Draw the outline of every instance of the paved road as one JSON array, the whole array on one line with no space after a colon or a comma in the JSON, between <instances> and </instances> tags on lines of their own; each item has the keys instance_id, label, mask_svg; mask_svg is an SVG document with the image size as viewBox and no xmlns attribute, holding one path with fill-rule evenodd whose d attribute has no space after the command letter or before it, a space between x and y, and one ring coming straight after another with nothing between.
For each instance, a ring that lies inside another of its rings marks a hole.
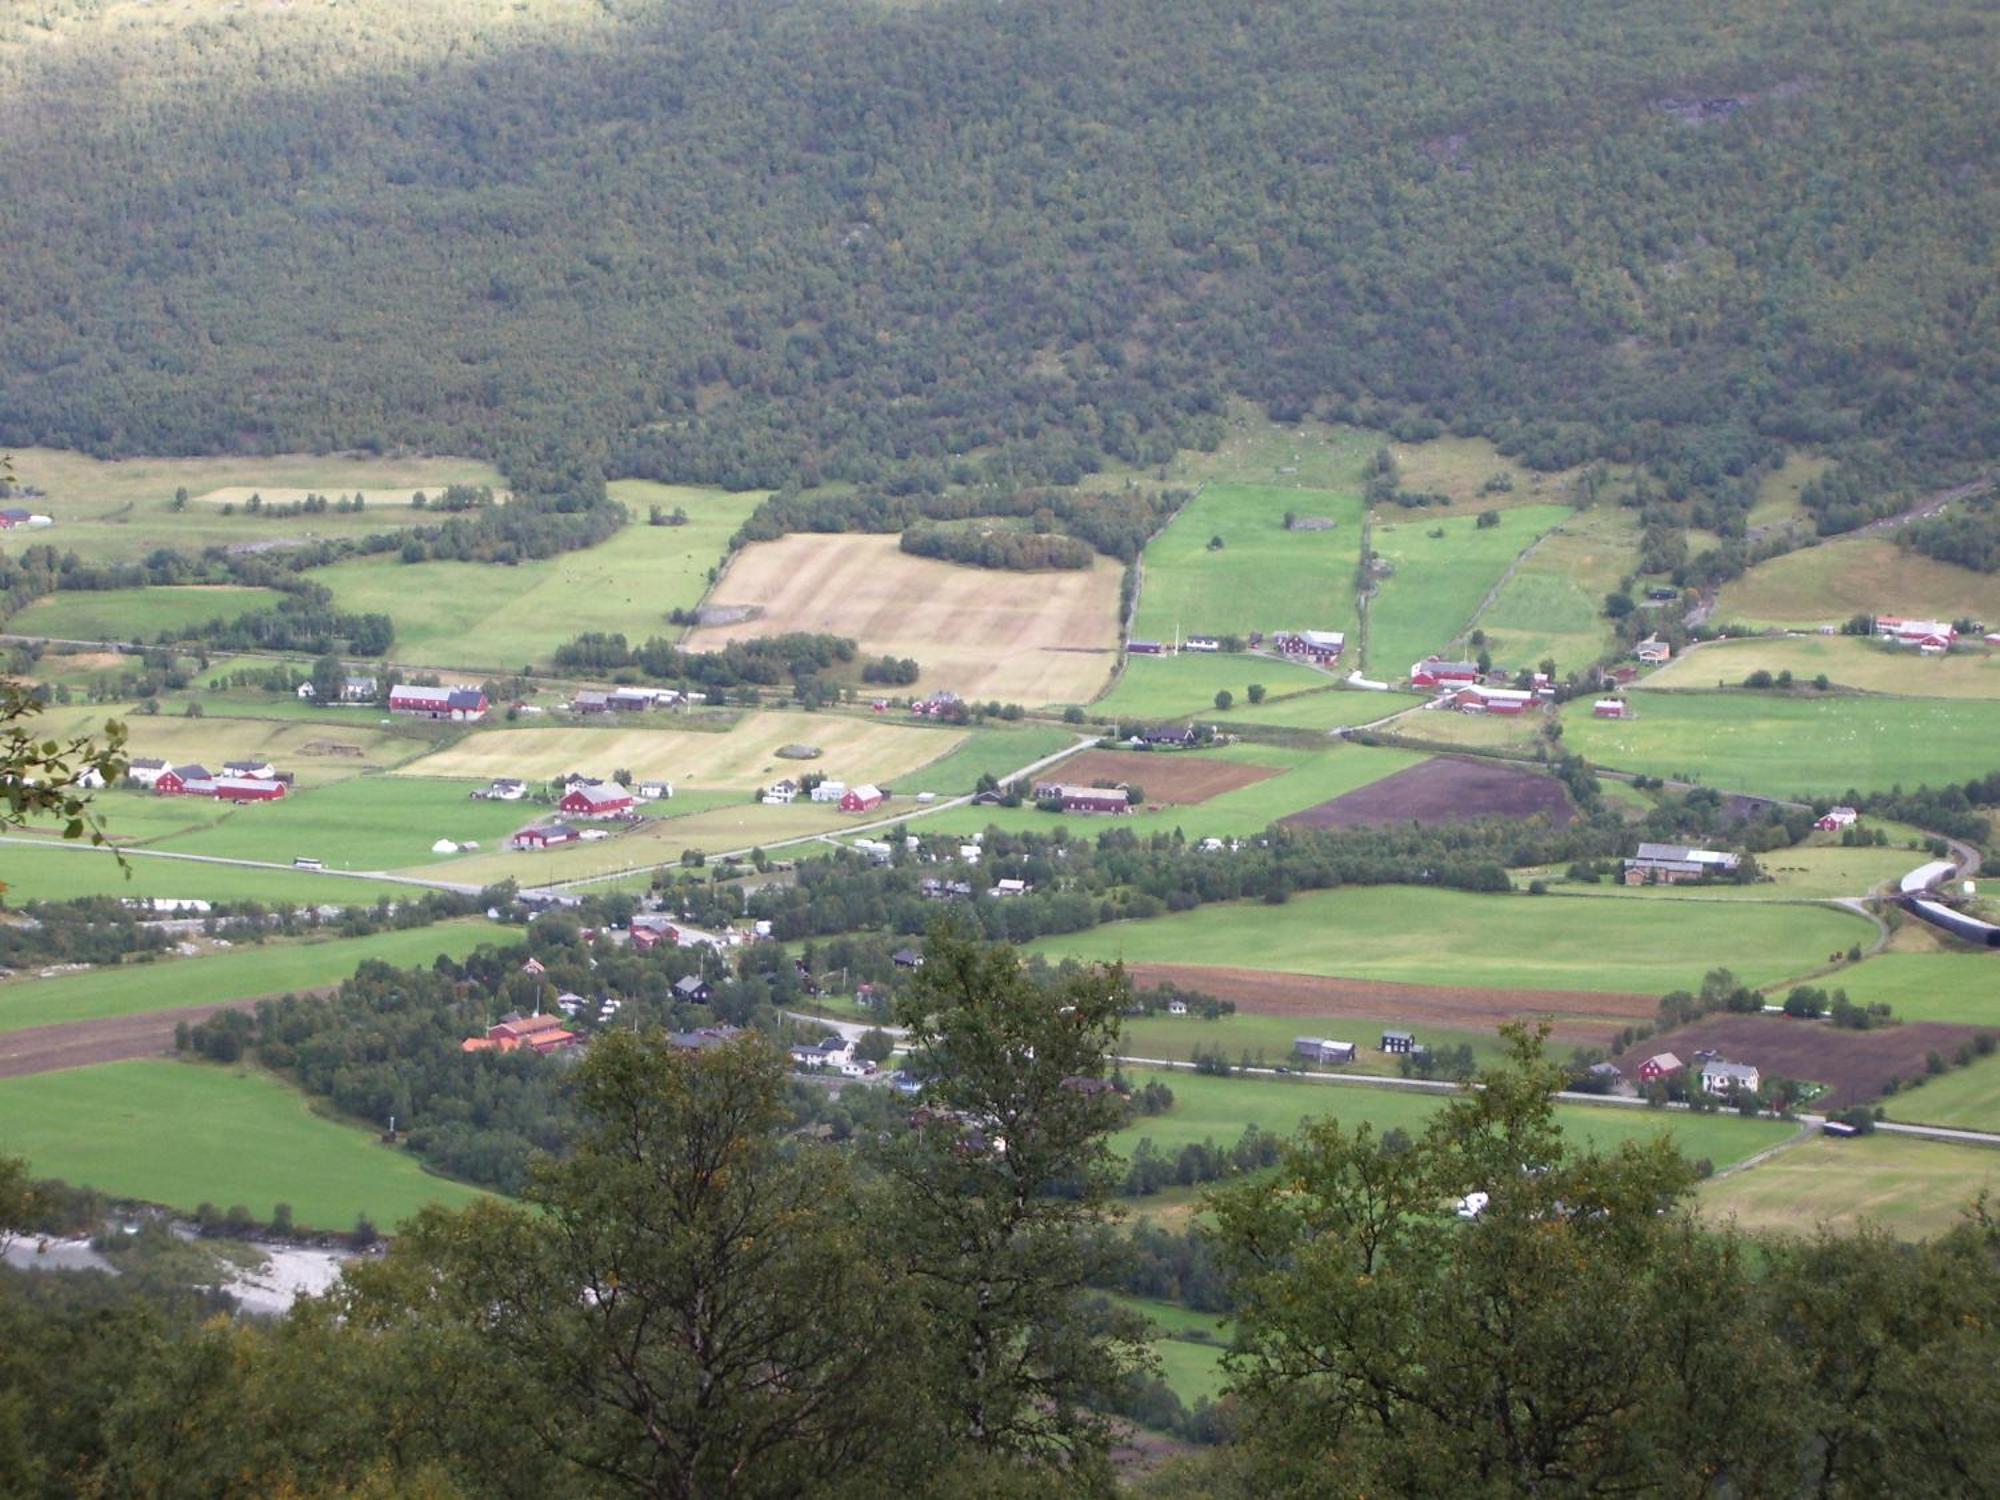
<instances>
[{"instance_id":1,"label":"paved road","mask_svg":"<svg viewBox=\"0 0 2000 1500\"><path fill-rule=\"evenodd\" d=\"M74 854L107 857L122 855L128 859L174 860L192 863L299 873L294 864L125 847L114 848L50 839L0 835L0 843L64 850ZM380 872L327 868L310 872L316 874L472 894L476 894L483 886Z\"/></svg>"}]
</instances>

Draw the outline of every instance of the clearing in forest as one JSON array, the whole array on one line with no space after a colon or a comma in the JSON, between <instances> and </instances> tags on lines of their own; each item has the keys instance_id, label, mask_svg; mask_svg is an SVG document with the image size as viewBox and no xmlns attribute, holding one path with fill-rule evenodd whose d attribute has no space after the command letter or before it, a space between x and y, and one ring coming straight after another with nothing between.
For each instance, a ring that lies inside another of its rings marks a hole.
<instances>
[{"instance_id":1,"label":"clearing in forest","mask_svg":"<svg viewBox=\"0 0 2000 1500\"><path fill-rule=\"evenodd\" d=\"M1089 569L1030 572L972 568L903 553L896 536L871 534L799 534L741 548L704 604L705 610L746 612L731 623L698 628L687 637L690 650L715 650L730 641L797 631L854 638L865 655L915 659L922 671L915 694L949 690L969 700L1038 704L1087 702L1101 690L1115 663L1120 567L1100 556Z\"/></svg>"}]
</instances>

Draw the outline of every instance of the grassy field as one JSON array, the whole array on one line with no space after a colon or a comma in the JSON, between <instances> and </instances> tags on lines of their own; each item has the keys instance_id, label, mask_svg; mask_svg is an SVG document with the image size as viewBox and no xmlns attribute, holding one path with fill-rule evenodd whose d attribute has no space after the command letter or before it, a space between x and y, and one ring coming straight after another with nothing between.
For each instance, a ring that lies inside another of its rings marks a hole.
<instances>
[{"instance_id":1,"label":"grassy field","mask_svg":"<svg viewBox=\"0 0 2000 1500\"><path fill-rule=\"evenodd\" d=\"M2000 652L1976 644L1933 659L1866 637L1808 635L1741 639L1699 645L1642 681L1645 689L1708 688L1739 685L1749 673L1790 671L1800 682L1811 682L1823 673L1834 685L1899 696L1950 698L2000 698Z\"/></svg>"},{"instance_id":2,"label":"grassy field","mask_svg":"<svg viewBox=\"0 0 2000 1500\"><path fill-rule=\"evenodd\" d=\"M0 1031L241 1000L334 985L351 975L364 960L377 959L401 967L428 964L443 952L462 958L483 943L511 944L518 936L476 918L365 937L272 942L194 958L130 964L43 979L25 978L0 983Z\"/></svg>"},{"instance_id":3,"label":"grassy field","mask_svg":"<svg viewBox=\"0 0 2000 1500\"><path fill-rule=\"evenodd\" d=\"M1864 1221L1874 1221L1902 1238L1917 1239L1943 1232L1957 1223L1962 1209L1984 1189L2000 1187L2000 1154L1985 1148L1876 1136L1850 1141L1813 1140L1746 1171L1702 1186L1697 1197L1706 1217L1732 1220L1745 1229L1808 1233L1821 1224L1849 1230Z\"/></svg>"},{"instance_id":4,"label":"grassy field","mask_svg":"<svg viewBox=\"0 0 2000 1500\"><path fill-rule=\"evenodd\" d=\"M1830 843L1770 851L1756 857L1761 871L1772 879L1745 885L1720 884L1699 888L1648 885L1631 888L1609 880L1599 885L1558 883L1556 888L1563 894L1657 902L1717 901L1742 902L1809 900L1864 895L1908 872L1922 858L1902 848L1844 847ZM1525 869L1514 872L1521 883L1540 875L1561 883L1562 866L1538 870Z\"/></svg>"},{"instance_id":5,"label":"grassy field","mask_svg":"<svg viewBox=\"0 0 2000 1500\"><path fill-rule=\"evenodd\" d=\"M1564 712L1565 745L1594 762L1616 769L1696 781L1722 789L1782 797L1836 797L1848 791L1961 781L2000 767L2000 703L1962 700L1806 697L1745 693L1648 693L1638 703L1638 716L1629 720L1593 719L1588 699L1577 700Z\"/></svg>"},{"instance_id":6,"label":"grassy field","mask_svg":"<svg viewBox=\"0 0 2000 1500\"><path fill-rule=\"evenodd\" d=\"M943 797L972 793L983 774L1003 777L1074 743L1080 736L1067 729L1044 725L1031 725L1019 728L974 730L956 749L920 769L897 777L897 794L931 792Z\"/></svg>"},{"instance_id":7,"label":"grassy field","mask_svg":"<svg viewBox=\"0 0 2000 1500\"><path fill-rule=\"evenodd\" d=\"M1900 1122L1918 1123L1992 1132L2000 1131L2000 1054L1980 1059L1965 1067L1954 1068L1942 1075L1928 1078L1917 1088L1906 1088L1883 1101L1888 1119Z\"/></svg>"},{"instance_id":8,"label":"grassy field","mask_svg":"<svg viewBox=\"0 0 2000 1500\"><path fill-rule=\"evenodd\" d=\"M302 904L372 902L381 897L408 898L410 886L294 871L243 867L134 854L128 857L129 879L109 851L51 841L44 847L0 845L0 880L6 884L5 898L14 907L32 900L68 900L92 895Z\"/></svg>"},{"instance_id":9,"label":"grassy field","mask_svg":"<svg viewBox=\"0 0 2000 1500\"><path fill-rule=\"evenodd\" d=\"M1289 1138L1304 1120L1333 1116L1350 1129L1367 1122L1379 1133L1395 1128L1418 1135L1450 1096L1444 1093L1319 1083L1306 1080L1206 1076L1189 1072L1136 1070L1129 1075L1138 1086L1157 1078L1174 1091L1175 1105L1163 1116L1138 1116L1110 1140L1113 1150L1124 1156L1145 1137L1166 1154L1210 1138L1220 1145L1234 1144L1248 1124ZM1647 1140L1668 1132L1688 1157L1709 1159L1719 1167L1747 1157L1791 1135L1797 1127L1782 1122L1721 1115L1693 1115L1614 1106L1557 1105L1556 1114L1566 1135L1600 1149L1611 1149L1624 1140Z\"/></svg>"},{"instance_id":10,"label":"grassy field","mask_svg":"<svg viewBox=\"0 0 2000 1500\"><path fill-rule=\"evenodd\" d=\"M465 782L401 777L372 776L296 793L276 802L235 807L207 827L153 841L152 848L218 857L286 861L303 856L323 860L330 868L362 871L395 870L418 865L437 866L441 859L431 848L440 838L494 848L511 833L552 808L471 799Z\"/></svg>"},{"instance_id":11,"label":"grassy field","mask_svg":"<svg viewBox=\"0 0 2000 1500\"><path fill-rule=\"evenodd\" d=\"M189 1212L205 1201L224 1208L240 1204L266 1219L278 1202L290 1203L299 1227L346 1230L363 1214L386 1231L432 1202L459 1207L484 1195L474 1188L426 1173L412 1156L380 1144L370 1132L314 1115L301 1094L257 1070L161 1060L126 1062L0 1081L0 1153L25 1157L34 1173Z\"/></svg>"},{"instance_id":12,"label":"grassy field","mask_svg":"<svg viewBox=\"0 0 2000 1500\"><path fill-rule=\"evenodd\" d=\"M1798 503L1804 487L1833 467L1830 459L1796 452L1788 454L1779 468L1765 475L1760 481L1755 502L1747 518L1749 525L1757 527L1771 527L1808 519Z\"/></svg>"},{"instance_id":13,"label":"grassy field","mask_svg":"<svg viewBox=\"0 0 2000 1500\"><path fill-rule=\"evenodd\" d=\"M731 789L744 791L811 772L850 782L887 783L951 754L967 742L967 730L928 727L903 718L776 711L751 712L725 732L670 728L634 728L611 721L601 726L554 725L544 728L499 728L470 734L452 746L403 768L404 775L487 779L501 775L541 781L578 770L606 776L623 767L639 778L665 777L679 790ZM815 745L821 756L804 760L779 757L775 751L792 744Z\"/></svg>"},{"instance_id":14,"label":"grassy field","mask_svg":"<svg viewBox=\"0 0 2000 1500\"><path fill-rule=\"evenodd\" d=\"M164 634L176 636L217 618L232 619L247 612L274 605L284 596L273 590L230 586L192 586L70 592L46 596L9 618L7 629L12 633L85 640L151 641Z\"/></svg>"},{"instance_id":15,"label":"grassy field","mask_svg":"<svg viewBox=\"0 0 2000 1500\"><path fill-rule=\"evenodd\" d=\"M1280 906L1227 904L1145 921L1117 923L1032 944L1039 951L1088 959L1230 967L1457 987L1534 989L1654 994L1698 984L1704 969L1727 966L1752 985L1777 981L1813 968L1828 953L1869 937L1862 920L1826 907L1603 901L1586 909L1567 901L1380 885L1305 893Z\"/></svg>"},{"instance_id":16,"label":"grassy field","mask_svg":"<svg viewBox=\"0 0 2000 1500\"><path fill-rule=\"evenodd\" d=\"M750 611L737 623L705 627L689 634L691 648L714 649L729 641L794 631L823 632L856 639L867 655L888 654L920 663L919 692L949 689L966 698L1037 705L1085 703L1099 695L1115 664L1121 567L1100 556L1089 569L1031 573L973 568L903 553L895 535L794 535L739 551L704 606Z\"/></svg>"},{"instance_id":17,"label":"grassy field","mask_svg":"<svg viewBox=\"0 0 2000 1500\"><path fill-rule=\"evenodd\" d=\"M1229 712L1201 716L1202 721L1230 728L1241 726L1309 729L1329 732L1335 728L1370 723L1416 705L1422 698L1411 694L1331 688L1321 691L1272 700L1259 705L1248 705L1239 699Z\"/></svg>"},{"instance_id":18,"label":"grassy field","mask_svg":"<svg viewBox=\"0 0 2000 1500\"><path fill-rule=\"evenodd\" d=\"M1382 579L1370 605L1366 670L1372 678L1394 681L1406 677L1411 664L1431 653L1448 654L1504 571L1528 545L1570 513L1554 505L1536 505L1502 512L1500 525L1480 529L1472 515L1441 516L1419 512L1387 511L1373 530L1373 549L1395 569L1393 575Z\"/></svg>"},{"instance_id":19,"label":"grassy field","mask_svg":"<svg viewBox=\"0 0 2000 1500\"><path fill-rule=\"evenodd\" d=\"M1573 515L1547 536L1522 563L1477 622L1490 639L1488 647L1496 662L1525 666L1552 657L1564 671L1595 660L1609 645L1609 622L1601 615L1602 601L1637 564L1637 527L1633 513L1615 507L1601 507Z\"/></svg>"},{"instance_id":20,"label":"grassy field","mask_svg":"<svg viewBox=\"0 0 2000 1500\"><path fill-rule=\"evenodd\" d=\"M1116 1294L1108 1299L1120 1307L1145 1317L1156 1330L1152 1348L1159 1361L1161 1378L1188 1407L1200 1399L1217 1400L1226 1380L1220 1361L1229 1341L1229 1318L1200 1313L1170 1302Z\"/></svg>"},{"instance_id":21,"label":"grassy field","mask_svg":"<svg viewBox=\"0 0 2000 1500\"><path fill-rule=\"evenodd\" d=\"M390 557L352 561L315 571L313 577L333 590L339 608L389 613L397 629L391 656L395 662L472 670L510 670L547 661L556 647L584 631L622 632L636 643L654 635L674 635L666 613L697 604L708 585L708 572L722 560L728 540L763 496L624 481L610 487L634 514L634 522L597 547L513 566L442 561L408 565ZM644 521L650 504L684 507L691 520L682 527L652 527Z\"/></svg>"},{"instance_id":22,"label":"grassy field","mask_svg":"<svg viewBox=\"0 0 2000 1500\"><path fill-rule=\"evenodd\" d=\"M1190 1063L1197 1049L1221 1051L1234 1065L1247 1056L1252 1066L1301 1066L1292 1059L1293 1040L1302 1035L1324 1035L1357 1043L1356 1062L1327 1072L1395 1076L1399 1071L1397 1060L1377 1050L1382 1030L1410 1025L1406 1018L1386 1014L1371 1018L1261 1015L1240 1012L1210 1021L1194 1016L1174 1017L1163 1014L1126 1019L1121 1033L1120 1050L1123 1055ZM1471 1047L1480 1066L1498 1061L1501 1054L1496 1030L1449 1029L1425 1023L1418 1038L1435 1051L1466 1045Z\"/></svg>"},{"instance_id":23,"label":"grassy field","mask_svg":"<svg viewBox=\"0 0 2000 1500\"><path fill-rule=\"evenodd\" d=\"M488 883L511 877L525 885L617 873L675 861L688 849L713 854L847 829L871 819L839 812L836 806L802 801L773 807L752 803L746 794L697 792L672 799L684 810L604 840L570 845L549 851L489 852L402 872L417 877ZM899 815L916 810L909 799L900 795L883 805L875 816Z\"/></svg>"},{"instance_id":24,"label":"grassy field","mask_svg":"<svg viewBox=\"0 0 2000 1500\"><path fill-rule=\"evenodd\" d=\"M1351 487L1323 491L1301 490L1276 485L1232 483L1213 484L1188 503L1148 546L1143 557L1143 583L1132 631L1137 638L1172 641L1177 633L1217 635L1306 628L1354 633L1358 623L1353 596L1363 517L1360 484L1364 446L1357 441ZM1334 528L1323 531L1286 531L1286 512L1335 520ZM1214 537L1222 538L1223 548L1209 550Z\"/></svg>"},{"instance_id":25,"label":"grassy field","mask_svg":"<svg viewBox=\"0 0 2000 1500\"><path fill-rule=\"evenodd\" d=\"M419 488L435 494L453 482L505 488L499 472L481 461L459 458L381 458L358 455L288 455L103 461L73 452L29 448L13 453L19 481L47 492L32 504L55 518L54 531L29 533L29 541L46 541L94 560L132 561L161 546L190 552L231 543L377 533L429 518L408 506L409 495ZM223 500L244 501L255 491L274 504L303 498L309 490L336 498L359 491L369 500L364 511L279 518L222 513ZM183 512L170 509L177 488L187 488L191 502Z\"/></svg>"},{"instance_id":26,"label":"grassy field","mask_svg":"<svg viewBox=\"0 0 2000 1500\"><path fill-rule=\"evenodd\" d=\"M992 825L1010 831L1050 831L1063 826L1073 835L1092 836L1113 826L1140 836L1179 829L1190 839L1253 835L1287 815L1309 808L1420 762L1425 756L1411 752L1329 743L1326 748L1308 750L1245 743L1192 754L1276 768L1281 774L1194 805L1173 806L1114 818L1046 814L1034 808L964 807L940 813L934 827L974 832Z\"/></svg>"},{"instance_id":27,"label":"grassy field","mask_svg":"<svg viewBox=\"0 0 2000 1500\"><path fill-rule=\"evenodd\" d=\"M1131 720L1171 720L1195 717L1205 720L1215 713L1215 694L1222 689L1232 693L1238 705L1247 704L1247 688L1252 682L1264 685L1269 696L1266 708L1285 696L1330 688L1336 679L1308 667L1262 655L1185 653L1171 656L1130 656L1113 689L1088 707L1092 716Z\"/></svg>"},{"instance_id":28,"label":"grassy field","mask_svg":"<svg viewBox=\"0 0 2000 1500\"><path fill-rule=\"evenodd\" d=\"M1543 731L1550 718L1547 711L1516 716L1501 716L1440 710L1406 714L1387 727L1386 732L1406 736L1446 748L1486 749L1531 752L1546 744Z\"/></svg>"},{"instance_id":29,"label":"grassy field","mask_svg":"<svg viewBox=\"0 0 2000 1500\"><path fill-rule=\"evenodd\" d=\"M1477 510L1491 508L1503 509L1566 499L1572 489L1573 473L1543 474L1523 466L1502 453L1486 438L1448 435L1418 443L1391 442L1388 446L1396 462L1400 488L1414 492L1445 494L1456 508ZM1513 488L1489 492L1483 487L1491 479L1506 479Z\"/></svg>"},{"instance_id":30,"label":"grassy field","mask_svg":"<svg viewBox=\"0 0 2000 1500\"><path fill-rule=\"evenodd\" d=\"M1841 972L1836 981L1856 1003L1888 1003L1899 1018L1981 1025L2000 1025L2000 954L1972 950L1961 945L1954 951L1918 953L1888 952Z\"/></svg>"},{"instance_id":31,"label":"grassy field","mask_svg":"<svg viewBox=\"0 0 2000 1500\"><path fill-rule=\"evenodd\" d=\"M1877 535L1830 542L1796 551L1761 564L1722 589L1714 618L1719 623L1789 626L1842 622L1857 613L1952 619L1965 617L2000 623L2000 575L1978 573L1898 548L1893 541Z\"/></svg>"}]
</instances>

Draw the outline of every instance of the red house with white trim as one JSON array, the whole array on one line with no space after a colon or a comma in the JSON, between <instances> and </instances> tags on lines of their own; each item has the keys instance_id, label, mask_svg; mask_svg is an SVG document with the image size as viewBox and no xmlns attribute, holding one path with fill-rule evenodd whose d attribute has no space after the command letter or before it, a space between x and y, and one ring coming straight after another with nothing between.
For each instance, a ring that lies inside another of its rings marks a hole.
<instances>
[{"instance_id":1,"label":"red house with white trim","mask_svg":"<svg viewBox=\"0 0 2000 1500\"><path fill-rule=\"evenodd\" d=\"M510 846L517 850L544 850L577 841L581 838L580 831L561 823L530 826L511 835Z\"/></svg>"},{"instance_id":2,"label":"red house with white trim","mask_svg":"<svg viewBox=\"0 0 2000 1500\"><path fill-rule=\"evenodd\" d=\"M1632 717L1629 705L1625 700L1616 698L1603 698L1595 701L1593 705L1593 716L1602 719L1626 719Z\"/></svg>"},{"instance_id":3,"label":"red house with white trim","mask_svg":"<svg viewBox=\"0 0 2000 1500\"><path fill-rule=\"evenodd\" d=\"M635 804L631 792L615 783L598 782L577 786L565 794L558 805L561 812L569 815L596 818L616 817L629 813Z\"/></svg>"},{"instance_id":4,"label":"red house with white trim","mask_svg":"<svg viewBox=\"0 0 2000 1500\"><path fill-rule=\"evenodd\" d=\"M1446 662L1434 656L1412 665L1409 676L1412 685L1418 687L1435 687L1479 682L1483 675L1476 663Z\"/></svg>"},{"instance_id":5,"label":"red house with white trim","mask_svg":"<svg viewBox=\"0 0 2000 1500\"><path fill-rule=\"evenodd\" d=\"M490 708L488 700L482 689L460 686L450 687L397 684L390 689L389 706L392 713L460 722L471 722L484 718Z\"/></svg>"},{"instance_id":6,"label":"red house with white trim","mask_svg":"<svg viewBox=\"0 0 2000 1500\"><path fill-rule=\"evenodd\" d=\"M885 794L877 787L871 784L863 784L849 788L841 797L838 806L841 811L849 813L869 812L880 806L885 799Z\"/></svg>"},{"instance_id":7,"label":"red house with white trim","mask_svg":"<svg viewBox=\"0 0 2000 1500\"><path fill-rule=\"evenodd\" d=\"M1639 1065L1637 1076L1642 1083L1658 1081L1676 1073L1684 1071L1686 1065L1672 1052L1665 1052L1648 1058Z\"/></svg>"}]
</instances>

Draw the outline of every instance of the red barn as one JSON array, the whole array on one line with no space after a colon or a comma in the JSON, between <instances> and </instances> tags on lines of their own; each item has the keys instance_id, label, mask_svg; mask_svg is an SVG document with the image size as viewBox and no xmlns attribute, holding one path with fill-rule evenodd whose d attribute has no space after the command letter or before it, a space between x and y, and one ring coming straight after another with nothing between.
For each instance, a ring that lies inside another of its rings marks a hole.
<instances>
[{"instance_id":1,"label":"red barn","mask_svg":"<svg viewBox=\"0 0 2000 1500\"><path fill-rule=\"evenodd\" d=\"M1442 661L1434 656L1412 665L1409 676L1412 685L1418 687L1434 687L1479 682L1483 675L1476 663Z\"/></svg>"},{"instance_id":2,"label":"red barn","mask_svg":"<svg viewBox=\"0 0 2000 1500\"><path fill-rule=\"evenodd\" d=\"M207 769L197 764L191 764L170 769L159 776L154 784L155 794L174 795L214 796L216 791L216 781Z\"/></svg>"},{"instance_id":3,"label":"red barn","mask_svg":"<svg viewBox=\"0 0 2000 1500\"><path fill-rule=\"evenodd\" d=\"M838 805L841 811L849 813L869 812L880 806L886 796L879 788L871 784L862 784L848 789L841 797Z\"/></svg>"},{"instance_id":4,"label":"red barn","mask_svg":"<svg viewBox=\"0 0 2000 1500\"><path fill-rule=\"evenodd\" d=\"M225 776L216 778L213 783L213 795L219 799L235 802L250 802L280 799L286 794L286 786L282 781L266 778Z\"/></svg>"},{"instance_id":5,"label":"red barn","mask_svg":"<svg viewBox=\"0 0 2000 1500\"><path fill-rule=\"evenodd\" d=\"M390 689L389 706L392 713L461 722L472 722L483 718L489 710L489 702L482 689L462 687L438 687L397 684Z\"/></svg>"},{"instance_id":6,"label":"red barn","mask_svg":"<svg viewBox=\"0 0 2000 1500\"><path fill-rule=\"evenodd\" d=\"M600 783L582 784L567 792L559 803L559 810L565 814L595 818L616 817L630 812L635 804L630 791L613 783Z\"/></svg>"},{"instance_id":7,"label":"red barn","mask_svg":"<svg viewBox=\"0 0 2000 1500\"><path fill-rule=\"evenodd\" d=\"M1666 1052L1648 1058L1639 1065L1637 1076L1641 1082L1654 1082L1684 1070L1685 1065L1674 1053Z\"/></svg>"},{"instance_id":8,"label":"red barn","mask_svg":"<svg viewBox=\"0 0 2000 1500\"><path fill-rule=\"evenodd\" d=\"M518 850L543 850L576 841L581 837L579 831L561 823L528 827L517 832L509 838L511 846Z\"/></svg>"},{"instance_id":9,"label":"red barn","mask_svg":"<svg viewBox=\"0 0 2000 1500\"><path fill-rule=\"evenodd\" d=\"M1593 716L1602 719L1625 719L1631 717L1629 706L1624 700L1615 698L1597 699L1593 705Z\"/></svg>"}]
</instances>

